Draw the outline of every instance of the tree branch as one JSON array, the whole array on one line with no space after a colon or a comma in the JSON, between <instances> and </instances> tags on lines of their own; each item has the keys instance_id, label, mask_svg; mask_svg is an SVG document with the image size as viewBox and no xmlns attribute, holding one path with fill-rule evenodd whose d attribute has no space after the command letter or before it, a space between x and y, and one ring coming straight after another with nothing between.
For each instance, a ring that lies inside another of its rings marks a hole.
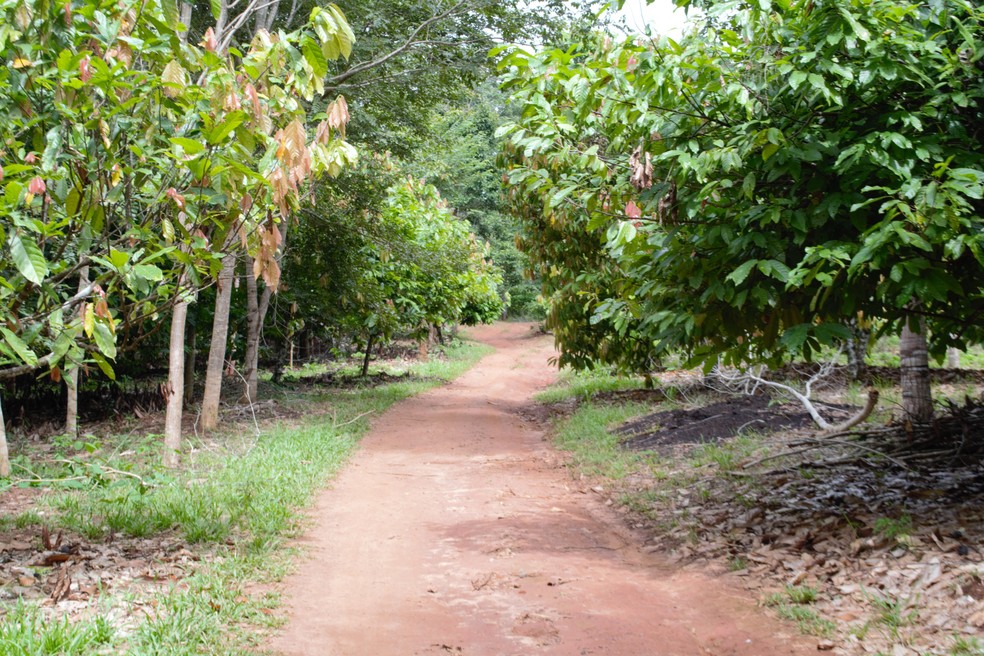
<instances>
[{"instance_id":1,"label":"tree branch","mask_svg":"<svg viewBox=\"0 0 984 656\"><path fill-rule=\"evenodd\" d=\"M414 39L424 30L431 25L458 12L459 9L468 4L468 0L460 0L459 2L440 14L436 14L416 27L403 44L386 54L374 60L357 65L333 77L329 81L330 86L337 86L352 77L379 66L404 52L419 42Z\"/></svg>"}]
</instances>

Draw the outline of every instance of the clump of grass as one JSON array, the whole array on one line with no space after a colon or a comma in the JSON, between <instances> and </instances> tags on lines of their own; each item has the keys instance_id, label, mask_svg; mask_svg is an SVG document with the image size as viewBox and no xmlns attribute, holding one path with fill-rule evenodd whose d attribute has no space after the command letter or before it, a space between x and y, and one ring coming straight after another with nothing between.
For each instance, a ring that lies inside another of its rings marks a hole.
<instances>
[{"instance_id":1,"label":"clump of grass","mask_svg":"<svg viewBox=\"0 0 984 656\"><path fill-rule=\"evenodd\" d=\"M950 649L949 656L984 656L984 645L975 637L955 636L953 644Z\"/></svg>"},{"instance_id":2,"label":"clump of grass","mask_svg":"<svg viewBox=\"0 0 984 656\"><path fill-rule=\"evenodd\" d=\"M0 626L0 653L30 656L60 656L68 654L91 654L106 653L102 650L114 639L114 632L108 621L102 617L97 617L91 621L68 622L67 618L59 621L45 619L37 608L18 601L8 612Z\"/></svg>"},{"instance_id":3,"label":"clump of grass","mask_svg":"<svg viewBox=\"0 0 984 656\"><path fill-rule=\"evenodd\" d=\"M894 598L889 596L882 596L864 591L875 612L874 622L894 641L903 641L903 629L915 622L918 617L918 609L912 608L909 599Z\"/></svg>"},{"instance_id":4,"label":"clump of grass","mask_svg":"<svg viewBox=\"0 0 984 656\"><path fill-rule=\"evenodd\" d=\"M884 517L876 520L873 527L875 532L887 539L903 545L908 544L913 530L912 518L908 514L904 514L897 519Z\"/></svg>"},{"instance_id":5,"label":"clump of grass","mask_svg":"<svg viewBox=\"0 0 984 656\"><path fill-rule=\"evenodd\" d=\"M560 424L556 432L556 442L560 448L569 451L573 455L574 465L581 471L589 475L600 475L618 479L624 477L638 459L637 455L626 452L619 447L620 437L611 433L610 428L647 411L647 407L640 404L628 404L616 406L597 405L587 402Z\"/></svg>"},{"instance_id":6,"label":"clump of grass","mask_svg":"<svg viewBox=\"0 0 984 656\"><path fill-rule=\"evenodd\" d=\"M774 607L781 618L795 621L801 633L823 637L830 637L836 629L834 622L821 617L818 612L808 606L817 600L818 590L810 586L786 586L783 591L774 593L765 598L764 602L766 606Z\"/></svg>"}]
</instances>

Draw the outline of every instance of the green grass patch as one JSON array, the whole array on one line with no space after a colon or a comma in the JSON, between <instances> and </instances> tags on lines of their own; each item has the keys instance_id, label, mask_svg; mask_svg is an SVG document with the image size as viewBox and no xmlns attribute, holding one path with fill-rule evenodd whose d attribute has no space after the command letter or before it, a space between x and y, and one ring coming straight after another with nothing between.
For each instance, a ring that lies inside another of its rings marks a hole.
<instances>
[{"instance_id":1,"label":"green grass patch","mask_svg":"<svg viewBox=\"0 0 984 656\"><path fill-rule=\"evenodd\" d=\"M627 420L645 413L649 409L645 405L633 403L614 406L585 403L556 428L556 444L561 448L570 452L573 457L574 465L581 471L589 475L598 475L619 479L630 471L632 465L640 460L638 454L627 452L619 447L619 436L612 434L609 429Z\"/></svg>"},{"instance_id":2,"label":"green grass patch","mask_svg":"<svg viewBox=\"0 0 984 656\"><path fill-rule=\"evenodd\" d=\"M602 370L576 372L566 369L561 372L558 382L548 389L536 395L536 400L543 403L555 403L574 398L589 400L593 395L603 392L617 391L642 388L644 383L642 377L617 376Z\"/></svg>"},{"instance_id":3,"label":"green grass patch","mask_svg":"<svg viewBox=\"0 0 984 656\"><path fill-rule=\"evenodd\" d=\"M66 618L60 621L46 620L36 607L19 602L9 609L0 626L0 654L12 656L59 656L79 654L110 654L109 649L116 635L106 618L98 617L90 621L68 622Z\"/></svg>"}]
</instances>

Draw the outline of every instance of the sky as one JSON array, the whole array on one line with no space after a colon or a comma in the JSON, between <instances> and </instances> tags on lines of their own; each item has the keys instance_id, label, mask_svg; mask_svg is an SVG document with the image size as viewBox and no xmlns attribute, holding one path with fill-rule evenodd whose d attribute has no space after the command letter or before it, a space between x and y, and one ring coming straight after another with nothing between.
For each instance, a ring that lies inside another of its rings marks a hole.
<instances>
[{"instance_id":1,"label":"sky","mask_svg":"<svg viewBox=\"0 0 984 656\"><path fill-rule=\"evenodd\" d=\"M678 36L687 16L682 9L676 8L671 0L654 0L649 4L644 0L626 0L619 14L625 17L630 28L643 32L647 24L651 26L654 33L667 33Z\"/></svg>"}]
</instances>

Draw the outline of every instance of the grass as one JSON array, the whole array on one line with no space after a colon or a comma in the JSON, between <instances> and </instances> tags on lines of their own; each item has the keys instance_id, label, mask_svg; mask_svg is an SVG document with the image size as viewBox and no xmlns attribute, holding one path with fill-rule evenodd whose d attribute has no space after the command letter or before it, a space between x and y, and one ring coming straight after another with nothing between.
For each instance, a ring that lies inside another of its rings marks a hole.
<instances>
[{"instance_id":1,"label":"grass","mask_svg":"<svg viewBox=\"0 0 984 656\"><path fill-rule=\"evenodd\" d=\"M66 620L54 621L44 619L37 608L24 603L19 602L9 609L0 626L0 654L15 656L60 656L72 654L107 654L112 652L108 650L115 638L114 630L105 618L97 616L94 620L71 623Z\"/></svg>"},{"instance_id":2,"label":"grass","mask_svg":"<svg viewBox=\"0 0 984 656\"><path fill-rule=\"evenodd\" d=\"M786 586L783 592L778 592L768 596L764 601L765 605L775 608L777 613L781 618L795 622L801 633L821 637L829 637L833 635L836 629L836 623L823 618L813 609L808 606L817 600L818 590L809 586Z\"/></svg>"},{"instance_id":3,"label":"grass","mask_svg":"<svg viewBox=\"0 0 984 656\"><path fill-rule=\"evenodd\" d=\"M975 637L955 636L953 644L950 649L949 656L984 656L984 645Z\"/></svg>"},{"instance_id":4,"label":"grass","mask_svg":"<svg viewBox=\"0 0 984 656\"><path fill-rule=\"evenodd\" d=\"M903 514L898 518L892 518L884 517L876 519L873 528L875 532L887 539L901 545L907 545L910 541L910 536L913 531L913 525L911 517L907 514Z\"/></svg>"},{"instance_id":5,"label":"grass","mask_svg":"<svg viewBox=\"0 0 984 656\"><path fill-rule=\"evenodd\" d=\"M640 461L638 454L627 452L619 447L620 437L609 432L610 428L647 411L647 406L634 403L613 406L585 403L557 427L555 440L558 446L572 454L574 466L580 471L590 475L598 475L618 479L624 477L631 469L633 464Z\"/></svg>"},{"instance_id":6,"label":"grass","mask_svg":"<svg viewBox=\"0 0 984 656\"><path fill-rule=\"evenodd\" d=\"M415 377L374 388L353 388L312 395L307 401L322 409L297 423L269 426L246 449L229 435L229 448L218 447L187 456L188 468L175 472L164 472L152 464L160 453L158 445L145 451L138 467L121 454L132 449L113 448L110 438L98 458L84 462L56 463L47 473L68 474L76 488L57 494L50 502L55 523L95 540L111 534L139 537L174 533L213 552L213 559L176 585L147 601L154 612L128 636L113 635L104 616L80 623L44 622L35 609L22 605L12 608L0 624L0 653L21 655L125 653L142 656L182 656L186 654L242 655L259 647L258 629L277 621L268 614L277 597L246 592L248 582L276 580L288 571L294 551L285 547L285 540L298 533L304 522L300 509L308 505L314 493L343 465L369 427L370 418L398 401L448 381L467 370L492 349L468 343L446 350L447 359L432 358L413 367ZM136 601L118 597L106 602L115 605L114 614Z\"/></svg>"},{"instance_id":7,"label":"grass","mask_svg":"<svg viewBox=\"0 0 984 656\"><path fill-rule=\"evenodd\" d=\"M561 372L558 382L553 386L537 395L536 399L543 403L556 403L574 398L588 400L597 393L632 389L640 389L643 385L642 377L617 376L601 369L592 371L576 372L566 369Z\"/></svg>"}]
</instances>

